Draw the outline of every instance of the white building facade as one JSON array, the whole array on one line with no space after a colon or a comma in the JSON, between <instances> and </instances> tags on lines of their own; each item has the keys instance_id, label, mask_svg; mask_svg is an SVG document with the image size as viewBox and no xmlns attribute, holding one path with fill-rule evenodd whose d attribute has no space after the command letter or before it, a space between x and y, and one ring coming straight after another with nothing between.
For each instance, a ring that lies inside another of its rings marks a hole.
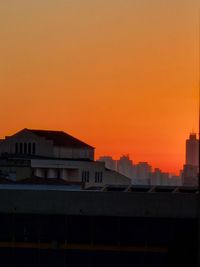
<instances>
[{"instance_id":1,"label":"white building facade","mask_svg":"<svg viewBox=\"0 0 200 267\"><path fill-rule=\"evenodd\" d=\"M9 173L10 167L10 161L14 162L15 158L19 162L24 160L28 161L28 164L30 171L32 177L51 179L62 179L69 182L80 182L84 183L85 187L112 185L127 185L131 184L131 180L123 175L111 170L107 169L104 162L95 162L94 159L95 148L63 132L57 131L33 130L25 129L17 133L0 141L0 157L7 159L8 168L5 167L5 159L4 162L4 166L0 165L1 175L14 178L15 175L17 180L21 179L19 170L15 173L17 166L12 166L12 172ZM23 172L23 178L27 178L24 176L27 172ZM23 170L23 165L20 170Z\"/></svg>"},{"instance_id":2,"label":"white building facade","mask_svg":"<svg viewBox=\"0 0 200 267\"><path fill-rule=\"evenodd\" d=\"M55 131L23 129L23 130L11 136L7 137L3 140L0 141L0 155L6 154L25 155L39 156L44 157L55 158L64 159L62 158L77 159L85 159L94 160L94 147L91 146L61 131Z\"/></svg>"}]
</instances>

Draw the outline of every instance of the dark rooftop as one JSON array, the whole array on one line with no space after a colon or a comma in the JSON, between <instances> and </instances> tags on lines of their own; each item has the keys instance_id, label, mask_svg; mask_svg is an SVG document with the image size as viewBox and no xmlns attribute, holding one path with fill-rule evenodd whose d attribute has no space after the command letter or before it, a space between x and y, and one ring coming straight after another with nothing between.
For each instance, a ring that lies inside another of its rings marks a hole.
<instances>
[{"instance_id":1,"label":"dark rooftop","mask_svg":"<svg viewBox=\"0 0 200 267\"><path fill-rule=\"evenodd\" d=\"M66 181L62 179L55 178L45 179L47 178L42 178L35 176L34 177L28 178L22 180L14 181L7 178L1 177L0 178L0 185L3 184L17 184L21 185L25 184L34 185L77 185L81 187L83 187L83 183L79 181L75 181L71 182L72 181Z\"/></svg>"},{"instance_id":2,"label":"dark rooftop","mask_svg":"<svg viewBox=\"0 0 200 267\"><path fill-rule=\"evenodd\" d=\"M48 140L52 140L55 146L63 146L77 148L95 148L91 146L72 136L62 131L43 130L38 130L28 129L24 129L38 136L46 138Z\"/></svg>"}]
</instances>

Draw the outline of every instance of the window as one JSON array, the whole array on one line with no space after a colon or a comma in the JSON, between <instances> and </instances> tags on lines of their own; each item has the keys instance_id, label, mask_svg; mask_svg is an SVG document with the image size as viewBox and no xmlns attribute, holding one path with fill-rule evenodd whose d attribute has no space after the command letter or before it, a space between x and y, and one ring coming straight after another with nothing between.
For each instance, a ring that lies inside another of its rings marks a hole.
<instances>
[{"instance_id":1,"label":"window","mask_svg":"<svg viewBox=\"0 0 200 267\"><path fill-rule=\"evenodd\" d=\"M86 171L87 182L89 182L89 171Z\"/></svg>"},{"instance_id":2,"label":"window","mask_svg":"<svg viewBox=\"0 0 200 267\"><path fill-rule=\"evenodd\" d=\"M22 154L23 154L23 143L20 143L20 149L19 153Z\"/></svg>"},{"instance_id":3,"label":"window","mask_svg":"<svg viewBox=\"0 0 200 267\"><path fill-rule=\"evenodd\" d=\"M99 174L99 182L102 183L102 177L103 175L101 171Z\"/></svg>"},{"instance_id":4,"label":"window","mask_svg":"<svg viewBox=\"0 0 200 267\"><path fill-rule=\"evenodd\" d=\"M18 154L19 152L19 147L17 142L15 145L15 154Z\"/></svg>"},{"instance_id":5,"label":"window","mask_svg":"<svg viewBox=\"0 0 200 267\"><path fill-rule=\"evenodd\" d=\"M24 154L27 154L27 143L24 143Z\"/></svg>"},{"instance_id":6,"label":"window","mask_svg":"<svg viewBox=\"0 0 200 267\"><path fill-rule=\"evenodd\" d=\"M31 143L29 141L28 146L28 153L30 156L31 152Z\"/></svg>"},{"instance_id":7,"label":"window","mask_svg":"<svg viewBox=\"0 0 200 267\"><path fill-rule=\"evenodd\" d=\"M85 182L89 183L89 171L82 171L82 182Z\"/></svg>"},{"instance_id":8,"label":"window","mask_svg":"<svg viewBox=\"0 0 200 267\"><path fill-rule=\"evenodd\" d=\"M36 144L34 142L32 145L32 154L35 154L36 152Z\"/></svg>"},{"instance_id":9,"label":"window","mask_svg":"<svg viewBox=\"0 0 200 267\"><path fill-rule=\"evenodd\" d=\"M95 171L95 183L102 183L102 179L103 175L102 172L97 171L96 173Z\"/></svg>"}]
</instances>

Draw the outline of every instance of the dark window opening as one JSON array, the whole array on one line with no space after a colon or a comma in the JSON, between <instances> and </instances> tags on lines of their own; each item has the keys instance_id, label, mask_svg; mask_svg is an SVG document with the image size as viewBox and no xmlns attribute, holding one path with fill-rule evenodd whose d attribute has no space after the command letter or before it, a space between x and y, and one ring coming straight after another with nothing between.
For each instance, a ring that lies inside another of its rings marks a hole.
<instances>
[{"instance_id":1,"label":"dark window opening","mask_svg":"<svg viewBox=\"0 0 200 267\"><path fill-rule=\"evenodd\" d=\"M35 154L36 152L36 144L34 142L32 145L32 154Z\"/></svg>"},{"instance_id":2,"label":"dark window opening","mask_svg":"<svg viewBox=\"0 0 200 267\"><path fill-rule=\"evenodd\" d=\"M27 154L27 143L24 143L24 154Z\"/></svg>"},{"instance_id":3,"label":"dark window opening","mask_svg":"<svg viewBox=\"0 0 200 267\"><path fill-rule=\"evenodd\" d=\"M31 154L31 143L28 143L28 154Z\"/></svg>"},{"instance_id":4,"label":"dark window opening","mask_svg":"<svg viewBox=\"0 0 200 267\"><path fill-rule=\"evenodd\" d=\"M85 182L89 183L89 171L82 171L82 182Z\"/></svg>"},{"instance_id":5,"label":"dark window opening","mask_svg":"<svg viewBox=\"0 0 200 267\"><path fill-rule=\"evenodd\" d=\"M15 147L15 154L18 154L19 152L18 142L17 144L16 142Z\"/></svg>"},{"instance_id":6,"label":"dark window opening","mask_svg":"<svg viewBox=\"0 0 200 267\"><path fill-rule=\"evenodd\" d=\"M87 178L87 182L89 182L89 171L87 171L86 174Z\"/></svg>"},{"instance_id":7,"label":"dark window opening","mask_svg":"<svg viewBox=\"0 0 200 267\"><path fill-rule=\"evenodd\" d=\"M20 154L23 154L23 145L24 144L20 143L20 152L19 150Z\"/></svg>"},{"instance_id":8,"label":"dark window opening","mask_svg":"<svg viewBox=\"0 0 200 267\"><path fill-rule=\"evenodd\" d=\"M95 172L95 183L102 183L102 175L103 177L102 173L103 172Z\"/></svg>"}]
</instances>

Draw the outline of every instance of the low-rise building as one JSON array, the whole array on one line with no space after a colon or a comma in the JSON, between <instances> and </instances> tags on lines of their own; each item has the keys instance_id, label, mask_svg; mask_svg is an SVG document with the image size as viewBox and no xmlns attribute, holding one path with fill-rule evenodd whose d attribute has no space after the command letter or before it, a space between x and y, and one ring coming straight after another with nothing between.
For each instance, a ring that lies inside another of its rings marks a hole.
<instances>
[{"instance_id":1,"label":"low-rise building","mask_svg":"<svg viewBox=\"0 0 200 267\"><path fill-rule=\"evenodd\" d=\"M43 179L61 179L70 182L82 182L86 188L97 185L104 186L108 184L119 185L127 185L131 184L131 180L123 175L111 170L107 169L104 162L94 162L94 156L95 148L63 132L57 131L33 130L25 129L11 136L6 138L0 142L0 176L15 181L36 177Z\"/></svg>"}]
</instances>

